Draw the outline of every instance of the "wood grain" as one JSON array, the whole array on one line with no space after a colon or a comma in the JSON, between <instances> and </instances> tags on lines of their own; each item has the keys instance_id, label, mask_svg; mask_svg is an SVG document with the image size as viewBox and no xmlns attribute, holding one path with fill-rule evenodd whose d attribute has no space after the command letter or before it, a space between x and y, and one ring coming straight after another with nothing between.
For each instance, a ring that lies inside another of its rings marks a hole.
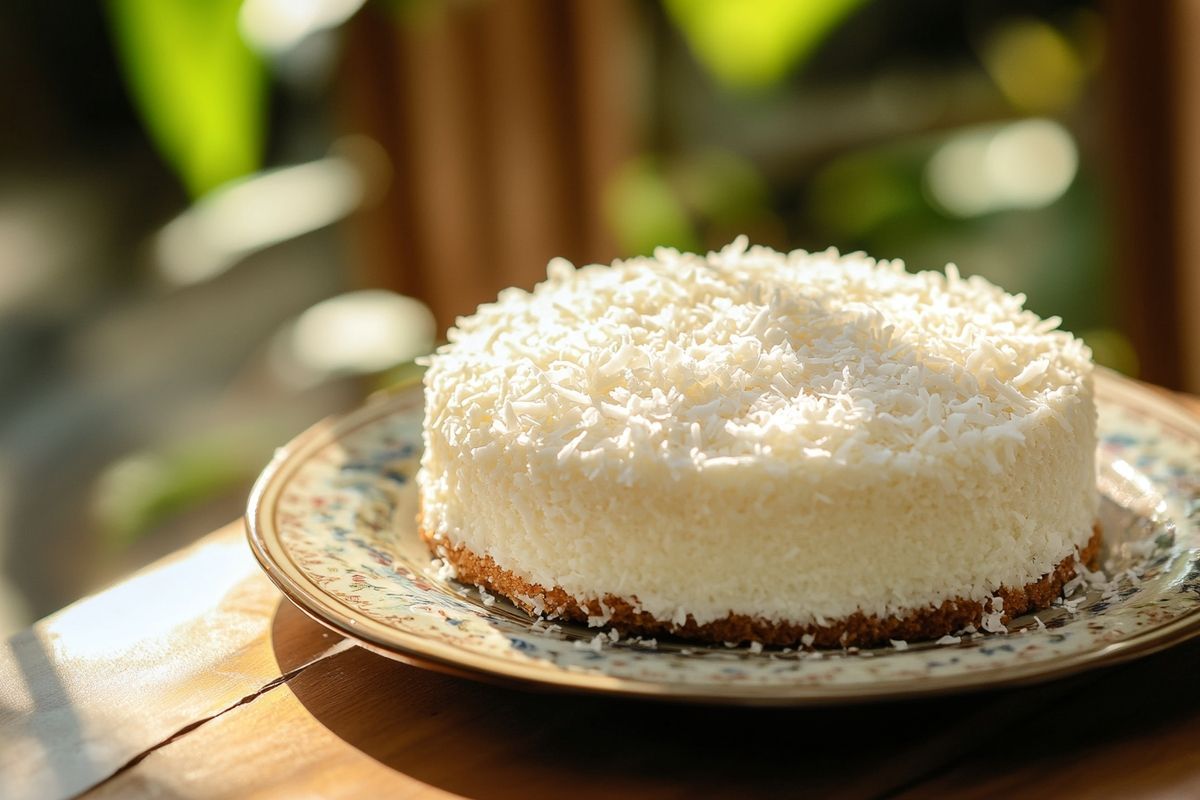
<instances>
[{"instance_id":1,"label":"wood grain","mask_svg":"<svg viewBox=\"0 0 1200 800\"><path fill-rule=\"evenodd\" d=\"M182 729L220 713L281 675L271 651L268 622L280 600L253 561L238 522L107 591L69 607L8 640L0 655L0 798L70 797L92 786ZM310 630L302 640L286 643L295 661L312 660L339 640Z\"/></svg>"},{"instance_id":2,"label":"wood grain","mask_svg":"<svg viewBox=\"0 0 1200 800\"><path fill-rule=\"evenodd\" d=\"M971 748L997 726L1059 697L1064 687L1052 686L1026 693L1027 705L952 699L929 704L798 711L675 707L601 698L531 694L429 673L354 648L312 665L279 687L162 748L89 797L190 796L200 786L208 797L292 797L315 792L323 797L359 797L366 785L392 796L438 797L442 792L478 798L775 797L800 787L830 797L872 797L917 779ZM293 641L306 627L316 636L320 629L289 606L282 605L272 626L280 641ZM287 670L287 650L276 648L282 669Z\"/></svg>"},{"instance_id":3,"label":"wood grain","mask_svg":"<svg viewBox=\"0 0 1200 800\"><path fill-rule=\"evenodd\" d=\"M1056 788L1068 795L1095 795L1116 788L1124 798L1188 790L1200 779L1200 755L1194 745L1200 702L1188 698L1200 648L1194 644L1131 666L1036 688L923 702L833 709L779 710L677 707L598 698L532 694L452 678L396 663L355 647L317 661L285 682L151 753L137 765L88 795L92 798L204 796L225 798L358 797L365 793L396 797L557 798L774 797L793 794L853 798L903 794L915 796L1023 796ZM294 644L323 635L321 629L288 605L280 605L271 626L281 671L290 671Z\"/></svg>"},{"instance_id":4,"label":"wood grain","mask_svg":"<svg viewBox=\"0 0 1200 800\"><path fill-rule=\"evenodd\" d=\"M1059 786L1069 794L1096 794L1116 787L1123 797L1193 791L1200 780L1200 752L1193 743L1200 724L1200 697L1190 687L1200 662L1199 642L1127 666L1033 688L917 702L830 709L786 710L696 708L600 698L527 693L434 674L351 647L288 605L257 570L234 525L140 576L50 618L12 641L0 661L0 796L6 797L335 797L351 796L520 798L595 797L769 797L791 794L848 797L1023 794ZM188 607L171 607L167 585L194 593ZM119 611L121 630L142 631L128 638L108 625Z\"/></svg>"}]
</instances>

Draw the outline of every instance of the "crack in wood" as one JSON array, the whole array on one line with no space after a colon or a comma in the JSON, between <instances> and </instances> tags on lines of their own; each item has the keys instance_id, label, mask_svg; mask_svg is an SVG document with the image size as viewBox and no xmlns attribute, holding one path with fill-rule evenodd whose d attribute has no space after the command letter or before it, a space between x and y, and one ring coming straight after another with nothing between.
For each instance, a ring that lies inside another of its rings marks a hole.
<instances>
[{"instance_id":1,"label":"crack in wood","mask_svg":"<svg viewBox=\"0 0 1200 800\"><path fill-rule=\"evenodd\" d=\"M189 723L158 742L137 753L108 775L74 796L74 800L80 800L107 785L135 767L155 752L167 746L215 719L219 718L238 708L250 703L289 681L306 670L353 647L354 643L350 640L343 639L317 656L268 682L249 694L215 713Z\"/></svg>"}]
</instances>

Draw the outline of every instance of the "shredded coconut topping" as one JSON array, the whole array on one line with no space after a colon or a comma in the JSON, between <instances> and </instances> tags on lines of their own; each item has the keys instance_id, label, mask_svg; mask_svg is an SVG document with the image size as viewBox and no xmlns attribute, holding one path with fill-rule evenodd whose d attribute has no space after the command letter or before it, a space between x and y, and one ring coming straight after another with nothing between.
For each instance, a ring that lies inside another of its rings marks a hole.
<instances>
[{"instance_id":1,"label":"shredded coconut topping","mask_svg":"<svg viewBox=\"0 0 1200 800\"><path fill-rule=\"evenodd\" d=\"M907 273L900 261L876 261L860 254L781 252L748 246L744 236L721 251L700 256L659 248L652 257L576 269L559 258L549 264L548 280L529 292L510 288L449 331L449 342L429 359L427 385L444 397L433 425L452 446L484 462L512 446L543 453L559 464L579 464L590 476L606 472L631 485L638 465L652 460L677 472L733 469L746 462L782 465L800 460L917 468L969 453L999 474L1024 438L1022 421L1051 414L1082 390L1091 354L1078 339L1056 329L1060 322L1021 309L1025 297L1010 295L979 277L961 278L953 264L944 272Z\"/></svg>"}]
</instances>

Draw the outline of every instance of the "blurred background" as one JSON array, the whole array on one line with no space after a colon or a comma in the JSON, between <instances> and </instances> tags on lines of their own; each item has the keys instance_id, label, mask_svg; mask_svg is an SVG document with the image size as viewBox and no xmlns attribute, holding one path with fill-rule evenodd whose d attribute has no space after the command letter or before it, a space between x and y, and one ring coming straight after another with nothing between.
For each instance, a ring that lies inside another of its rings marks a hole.
<instances>
[{"instance_id":1,"label":"blurred background","mask_svg":"<svg viewBox=\"0 0 1200 800\"><path fill-rule=\"evenodd\" d=\"M351 409L370 391L410 378L412 357L429 350L453 320L509 285L532 286L553 255L584 263L648 252L658 243L693 249L718 248L739 233L778 248L862 250L925 270L951 261L1029 297L1029 306L1086 338L1104 365L1166 385L1200 390L1200 333L1188 298L1200 300L1200 236L1186 224L1200 205L1199 115L1200 61L1183 43L1200 31L1200 4L1191 0L805 0L114 0L97 4L18 1L0 5L0 562L0 633L7 632L240 515L252 478L278 445L324 415Z\"/></svg>"}]
</instances>

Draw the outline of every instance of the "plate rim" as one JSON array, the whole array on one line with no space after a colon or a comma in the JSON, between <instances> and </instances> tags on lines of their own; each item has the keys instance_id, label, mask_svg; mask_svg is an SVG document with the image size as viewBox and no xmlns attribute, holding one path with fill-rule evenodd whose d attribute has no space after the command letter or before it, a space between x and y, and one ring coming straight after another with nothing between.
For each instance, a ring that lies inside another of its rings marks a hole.
<instances>
[{"instance_id":1,"label":"plate rim","mask_svg":"<svg viewBox=\"0 0 1200 800\"><path fill-rule=\"evenodd\" d=\"M1200 634L1200 603L1185 615L1107 645L1052 661L1008 665L996 671L980 670L926 680L893 680L842 686L727 684L698 687L691 685L540 668L474 653L374 620L322 590L295 563L281 541L273 513L288 478L306 462L308 456L347 433L387 415L419 408L424 395L418 382L380 393L349 413L321 420L279 448L256 480L250 494L244 519L249 548L267 576L290 602L316 622L378 654L415 666L461 677L533 690L549 690L697 704L782 706L854 704L948 695L1036 684L1156 653ZM1127 407L1129 399L1149 408L1153 419L1200 444L1200 417L1165 391L1100 367L1095 368L1096 394Z\"/></svg>"}]
</instances>

